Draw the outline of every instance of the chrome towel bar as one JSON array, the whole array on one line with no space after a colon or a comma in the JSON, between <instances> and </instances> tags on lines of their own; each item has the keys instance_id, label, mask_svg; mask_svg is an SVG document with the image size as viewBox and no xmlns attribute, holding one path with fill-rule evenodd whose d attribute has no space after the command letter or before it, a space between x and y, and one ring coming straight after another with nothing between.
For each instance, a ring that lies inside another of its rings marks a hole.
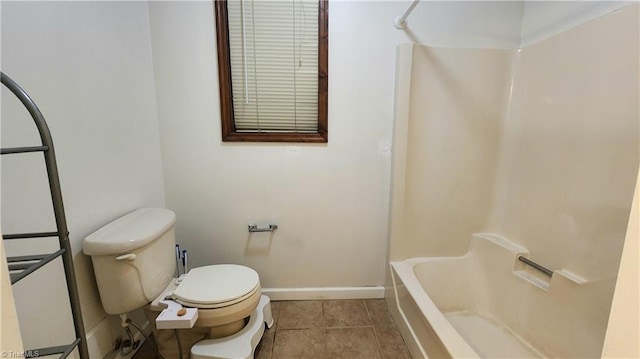
<instances>
[{"instance_id":1,"label":"chrome towel bar","mask_svg":"<svg viewBox=\"0 0 640 359\"><path fill-rule=\"evenodd\" d=\"M248 227L248 231L252 233L255 232L272 232L278 229L278 225L276 224L269 224L269 227L267 228L258 228L257 224L249 224Z\"/></svg>"},{"instance_id":2,"label":"chrome towel bar","mask_svg":"<svg viewBox=\"0 0 640 359\"><path fill-rule=\"evenodd\" d=\"M518 256L518 260L519 260L532 267L540 271L546 275L550 277L553 275L553 271L535 262L530 260L527 258L522 256Z\"/></svg>"}]
</instances>

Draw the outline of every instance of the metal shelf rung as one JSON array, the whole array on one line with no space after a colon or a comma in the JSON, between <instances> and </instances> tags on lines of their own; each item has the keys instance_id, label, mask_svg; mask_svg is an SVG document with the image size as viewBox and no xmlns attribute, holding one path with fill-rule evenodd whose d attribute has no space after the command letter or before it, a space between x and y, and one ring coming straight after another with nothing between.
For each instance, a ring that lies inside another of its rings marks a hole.
<instances>
[{"instance_id":1,"label":"metal shelf rung","mask_svg":"<svg viewBox=\"0 0 640 359\"><path fill-rule=\"evenodd\" d=\"M49 149L48 146L29 146L25 147L5 148L0 149L0 154L4 155L5 154L16 154L20 153L39 152L47 151Z\"/></svg>"},{"instance_id":2,"label":"metal shelf rung","mask_svg":"<svg viewBox=\"0 0 640 359\"><path fill-rule=\"evenodd\" d=\"M47 257L49 254L41 254L37 255L33 255L19 256L8 257L7 259L9 270L10 271L23 270L29 267L35 263L32 262L41 260Z\"/></svg>"},{"instance_id":3,"label":"metal shelf rung","mask_svg":"<svg viewBox=\"0 0 640 359\"><path fill-rule=\"evenodd\" d=\"M72 352L80 342L82 340L78 337L75 341L68 345L49 347L37 349L29 350L25 350L25 358L35 358L50 355L57 354L61 354L60 358L67 358L71 352Z\"/></svg>"},{"instance_id":4,"label":"metal shelf rung","mask_svg":"<svg viewBox=\"0 0 640 359\"><path fill-rule=\"evenodd\" d=\"M14 273L10 274L11 284L13 284L17 282L33 272L38 269L65 253L65 249L63 248L53 253L46 255L37 262L30 265L22 271L18 273ZM19 257L8 257L7 260L9 262L15 263L18 261L14 260Z\"/></svg>"},{"instance_id":5,"label":"metal shelf rung","mask_svg":"<svg viewBox=\"0 0 640 359\"><path fill-rule=\"evenodd\" d=\"M35 254L37 255L33 255L17 256L7 257L7 262L10 263L20 262L29 261L33 261L40 260L48 256L50 254Z\"/></svg>"},{"instance_id":6,"label":"metal shelf rung","mask_svg":"<svg viewBox=\"0 0 640 359\"><path fill-rule=\"evenodd\" d=\"M56 237L58 236L58 232L35 232L31 233L27 233L7 234L3 234L2 236L4 240L19 239L35 238L52 237Z\"/></svg>"}]
</instances>

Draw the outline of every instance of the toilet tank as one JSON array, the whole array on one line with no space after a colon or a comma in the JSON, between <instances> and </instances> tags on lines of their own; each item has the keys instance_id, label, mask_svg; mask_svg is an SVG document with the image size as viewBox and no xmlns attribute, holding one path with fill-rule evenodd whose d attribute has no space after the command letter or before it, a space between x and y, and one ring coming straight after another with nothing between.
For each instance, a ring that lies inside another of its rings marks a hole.
<instances>
[{"instance_id":1,"label":"toilet tank","mask_svg":"<svg viewBox=\"0 0 640 359\"><path fill-rule=\"evenodd\" d=\"M109 314L115 315L129 312L142 307L157 297L166 287L174 275L176 263L175 256L175 214L168 209L143 208L130 213L111 222L85 238L83 246L84 253L91 256L98 288L104 310Z\"/></svg>"}]
</instances>

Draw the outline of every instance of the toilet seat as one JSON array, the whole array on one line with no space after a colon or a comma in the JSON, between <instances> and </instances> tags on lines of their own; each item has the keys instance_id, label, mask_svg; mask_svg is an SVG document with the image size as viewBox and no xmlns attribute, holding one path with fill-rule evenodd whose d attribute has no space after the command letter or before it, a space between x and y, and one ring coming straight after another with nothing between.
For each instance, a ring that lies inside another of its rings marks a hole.
<instances>
[{"instance_id":1,"label":"toilet seat","mask_svg":"<svg viewBox=\"0 0 640 359\"><path fill-rule=\"evenodd\" d=\"M174 291L172 296L175 301L185 306L206 309L213 309L227 307L242 302L253 296L260 291L259 277L256 271L250 268L244 266L231 264L220 264L194 268L185 275L178 286Z\"/></svg>"}]
</instances>

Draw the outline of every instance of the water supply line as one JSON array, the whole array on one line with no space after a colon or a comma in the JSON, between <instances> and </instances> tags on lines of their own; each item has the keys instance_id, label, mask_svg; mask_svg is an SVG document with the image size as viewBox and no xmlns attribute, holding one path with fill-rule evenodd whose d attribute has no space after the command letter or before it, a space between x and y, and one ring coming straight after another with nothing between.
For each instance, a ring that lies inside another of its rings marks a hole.
<instances>
[{"instance_id":1,"label":"water supply line","mask_svg":"<svg viewBox=\"0 0 640 359\"><path fill-rule=\"evenodd\" d=\"M187 250L182 250L182 260L183 274L186 274L188 271L188 265L187 254Z\"/></svg>"},{"instance_id":2,"label":"water supply line","mask_svg":"<svg viewBox=\"0 0 640 359\"><path fill-rule=\"evenodd\" d=\"M176 255L176 277L179 278L181 273L180 272L181 254L179 243L175 245Z\"/></svg>"},{"instance_id":3,"label":"water supply line","mask_svg":"<svg viewBox=\"0 0 640 359\"><path fill-rule=\"evenodd\" d=\"M188 267L187 250L181 250L179 244L175 244L176 258L176 264L177 278L181 278L180 277L188 272ZM179 269L182 268L182 271Z\"/></svg>"},{"instance_id":4,"label":"water supply line","mask_svg":"<svg viewBox=\"0 0 640 359\"><path fill-rule=\"evenodd\" d=\"M121 321L121 325L125 330L129 338L131 344L131 348L125 352L123 351L124 345L120 347L120 355L124 356L128 355L133 349L134 338L132 333L129 327L131 325L142 334L147 341L148 341L157 357L161 359L165 359L160 353L154 340L152 342L150 336L147 335L141 326L132 320L125 314L120 314ZM176 338L178 342L178 346L180 349L180 359L182 359L182 354L181 345L176 329Z\"/></svg>"},{"instance_id":5,"label":"water supply line","mask_svg":"<svg viewBox=\"0 0 640 359\"><path fill-rule=\"evenodd\" d=\"M128 339L128 346L126 342L123 342L119 349L120 356L126 356L130 354L134 349L134 343L135 339L129 327L129 320L126 314L120 314L121 321L121 325L125 331L127 335Z\"/></svg>"}]
</instances>

